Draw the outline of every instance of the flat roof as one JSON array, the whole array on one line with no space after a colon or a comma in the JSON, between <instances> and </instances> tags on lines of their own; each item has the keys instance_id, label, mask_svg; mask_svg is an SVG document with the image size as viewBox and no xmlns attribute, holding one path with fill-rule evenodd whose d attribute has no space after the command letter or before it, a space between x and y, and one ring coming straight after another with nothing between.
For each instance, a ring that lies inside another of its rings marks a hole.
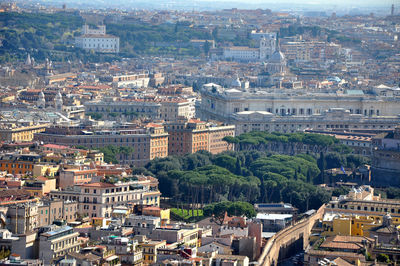
<instances>
[{"instance_id":1,"label":"flat roof","mask_svg":"<svg viewBox=\"0 0 400 266\"><path fill-rule=\"evenodd\" d=\"M273 214L261 213L257 213L256 219L267 220L285 220L293 217L293 215L291 214Z\"/></svg>"}]
</instances>

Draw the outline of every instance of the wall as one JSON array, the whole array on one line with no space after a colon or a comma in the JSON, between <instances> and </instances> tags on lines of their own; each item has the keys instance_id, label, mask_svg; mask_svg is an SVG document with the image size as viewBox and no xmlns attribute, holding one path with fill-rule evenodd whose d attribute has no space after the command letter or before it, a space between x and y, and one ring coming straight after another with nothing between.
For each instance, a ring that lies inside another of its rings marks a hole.
<instances>
[{"instance_id":1,"label":"wall","mask_svg":"<svg viewBox=\"0 0 400 266\"><path fill-rule=\"evenodd\" d=\"M281 248L288 244L296 242L299 239L303 238L303 247L305 247L309 244L308 238L310 234L312 228L316 220L322 219L325 209L325 205L323 205L315 214L305 219L301 220L295 224L290 226L279 232L269 239L265 245L261 255L258 261L259 265L277 265L279 256L281 252Z\"/></svg>"}]
</instances>

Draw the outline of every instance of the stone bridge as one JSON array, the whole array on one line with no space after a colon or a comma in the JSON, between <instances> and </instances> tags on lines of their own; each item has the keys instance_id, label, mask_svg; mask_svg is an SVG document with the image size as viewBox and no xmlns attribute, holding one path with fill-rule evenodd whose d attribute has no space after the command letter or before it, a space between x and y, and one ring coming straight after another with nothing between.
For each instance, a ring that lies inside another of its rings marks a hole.
<instances>
[{"instance_id":1,"label":"stone bridge","mask_svg":"<svg viewBox=\"0 0 400 266\"><path fill-rule=\"evenodd\" d=\"M313 226L316 220L322 219L325 209L325 205L322 205L317 212L310 216L301 220L290 226L282 230L277 233L267 241L261 254L258 260L259 265L270 266L277 265L278 261L289 257L304 249L308 246L309 242L309 237Z\"/></svg>"}]
</instances>

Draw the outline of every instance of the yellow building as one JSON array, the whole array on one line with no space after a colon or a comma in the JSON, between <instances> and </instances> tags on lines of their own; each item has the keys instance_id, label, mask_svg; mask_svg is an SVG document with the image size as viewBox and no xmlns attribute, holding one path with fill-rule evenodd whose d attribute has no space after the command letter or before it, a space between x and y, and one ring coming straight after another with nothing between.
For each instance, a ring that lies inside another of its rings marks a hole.
<instances>
[{"instance_id":1,"label":"yellow building","mask_svg":"<svg viewBox=\"0 0 400 266\"><path fill-rule=\"evenodd\" d=\"M160 199L161 193L158 191L149 191L143 193L142 203L143 205L160 206Z\"/></svg>"},{"instance_id":2,"label":"yellow building","mask_svg":"<svg viewBox=\"0 0 400 266\"><path fill-rule=\"evenodd\" d=\"M360 216L342 215L329 213L325 215L322 223L323 225L323 230L322 235L325 236L343 235L344 236L365 236L369 237L369 228L376 227L380 223L375 223L374 218L367 216Z\"/></svg>"},{"instance_id":3,"label":"yellow building","mask_svg":"<svg viewBox=\"0 0 400 266\"><path fill-rule=\"evenodd\" d=\"M362 186L356 189L352 189L347 195L342 195L338 198L334 196L331 201L327 204L326 211L328 213L337 213L346 214L350 216L367 216L373 219L373 221L377 224L381 223L384 215L388 213L392 216L392 220L394 225L400 225L400 200L396 200L384 199L379 195L378 196L374 195L374 189L369 186Z\"/></svg>"},{"instance_id":4,"label":"yellow building","mask_svg":"<svg viewBox=\"0 0 400 266\"><path fill-rule=\"evenodd\" d=\"M32 196L37 197L41 197L48 194L51 190L56 190L56 179L54 178L47 178L43 176L39 177L34 180L28 180L25 182L24 189L29 192Z\"/></svg>"},{"instance_id":5,"label":"yellow building","mask_svg":"<svg viewBox=\"0 0 400 266\"><path fill-rule=\"evenodd\" d=\"M2 141L11 142L29 142L33 140L35 132L36 133L44 132L48 124L42 124L34 125L32 122L27 125L17 124L13 123L3 124L0 125L0 138Z\"/></svg>"},{"instance_id":6,"label":"yellow building","mask_svg":"<svg viewBox=\"0 0 400 266\"><path fill-rule=\"evenodd\" d=\"M160 241L149 241L141 244L141 246L143 250L143 257L144 261L142 261L146 264L149 264L156 263L157 259L157 254L158 254L157 250L161 248L166 248L166 241L164 240Z\"/></svg>"},{"instance_id":7,"label":"yellow building","mask_svg":"<svg viewBox=\"0 0 400 266\"><path fill-rule=\"evenodd\" d=\"M55 165L39 164L35 164L33 168L33 175L36 176L43 176L54 177L58 171L59 169L59 165Z\"/></svg>"},{"instance_id":8,"label":"yellow building","mask_svg":"<svg viewBox=\"0 0 400 266\"><path fill-rule=\"evenodd\" d=\"M10 95L5 94L3 95L1 95L0 98L0 102L5 103L11 102L15 100L15 95L8 94Z\"/></svg>"},{"instance_id":9,"label":"yellow building","mask_svg":"<svg viewBox=\"0 0 400 266\"><path fill-rule=\"evenodd\" d=\"M170 209L162 209L159 207L144 207L142 211L143 215L150 216L160 217L161 221L161 225L164 225L169 223L170 219Z\"/></svg>"}]
</instances>

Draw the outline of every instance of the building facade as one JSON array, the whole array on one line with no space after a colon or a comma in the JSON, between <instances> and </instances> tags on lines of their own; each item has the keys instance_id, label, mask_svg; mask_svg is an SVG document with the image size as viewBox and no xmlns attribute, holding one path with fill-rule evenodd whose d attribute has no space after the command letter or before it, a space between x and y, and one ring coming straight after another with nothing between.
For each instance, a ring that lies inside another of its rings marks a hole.
<instances>
[{"instance_id":1,"label":"building facade","mask_svg":"<svg viewBox=\"0 0 400 266\"><path fill-rule=\"evenodd\" d=\"M39 239L39 258L42 259L45 265L51 265L52 262L58 258L66 255L70 252L78 252L80 249L80 243L78 240L79 233L74 231L73 227L65 226L60 227L51 227L45 228L46 232L41 233Z\"/></svg>"},{"instance_id":2,"label":"building facade","mask_svg":"<svg viewBox=\"0 0 400 266\"><path fill-rule=\"evenodd\" d=\"M119 53L119 37L114 36L112 35L106 34L106 26L104 25L99 26L97 29L90 29L86 23L82 28L82 36L75 37L75 45L80 48L88 50L93 50L97 52L110 53Z\"/></svg>"},{"instance_id":3,"label":"building facade","mask_svg":"<svg viewBox=\"0 0 400 266\"><path fill-rule=\"evenodd\" d=\"M130 203L153 206L159 206L161 194L158 189L158 182L155 178L149 177L137 176L139 180L113 184L102 182L91 183L79 185L76 185L72 188L59 191L53 191L49 194L52 199L57 198L63 200L78 201L78 212L91 217L111 217L112 212L114 207Z\"/></svg>"},{"instance_id":4,"label":"building facade","mask_svg":"<svg viewBox=\"0 0 400 266\"><path fill-rule=\"evenodd\" d=\"M104 130L86 133L81 130L76 130L64 128L56 128L48 129L46 132L34 135L36 139L45 143L56 143L61 145L76 146L84 146L90 148L99 148L111 145L121 147L132 147L133 149L132 153L128 154L119 154L117 159L122 163L128 164L132 164L136 166L143 166L151 160L155 158L160 158L168 156L168 134L164 130L164 126L152 123L145 127L133 129L127 129L123 130L117 129L111 131L107 130Z\"/></svg>"},{"instance_id":5,"label":"building facade","mask_svg":"<svg viewBox=\"0 0 400 266\"><path fill-rule=\"evenodd\" d=\"M244 91L236 89L225 89L215 84L206 84L201 91L202 100L196 111L197 115L203 120L213 119L236 125L236 135L253 130L285 132L287 133L306 130L304 129L325 130L382 130L393 129L400 121L400 98L374 96L370 95L356 96L321 93L312 94L304 91L300 93L299 90L290 90L279 92L264 90Z\"/></svg>"},{"instance_id":6,"label":"building facade","mask_svg":"<svg viewBox=\"0 0 400 266\"><path fill-rule=\"evenodd\" d=\"M216 125L212 126L208 123L195 119L191 119L187 120L182 118L175 121L166 123L166 129L169 135L168 146L168 151L170 155L183 155L189 153L194 153L201 150L209 151L214 154L224 151L233 149L233 146L229 146L227 142L223 141L224 136L234 136L234 126L220 126Z\"/></svg>"},{"instance_id":7,"label":"building facade","mask_svg":"<svg viewBox=\"0 0 400 266\"><path fill-rule=\"evenodd\" d=\"M27 125L11 123L5 124L1 123L3 124L0 124L0 138L2 141L9 142L29 142L33 140L34 136L35 133L39 133L45 131L46 127L48 127L48 124L33 124Z\"/></svg>"},{"instance_id":8,"label":"building facade","mask_svg":"<svg viewBox=\"0 0 400 266\"><path fill-rule=\"evenodd\" d=\"M399 186L400 184L400 127L396 127L393 131L387 133L383 133L373 137L372 142L373 147L372 152L372 162L371 166L372 174L372 181L375 185L394 186Z\"/></svg>"}]
</instances>

